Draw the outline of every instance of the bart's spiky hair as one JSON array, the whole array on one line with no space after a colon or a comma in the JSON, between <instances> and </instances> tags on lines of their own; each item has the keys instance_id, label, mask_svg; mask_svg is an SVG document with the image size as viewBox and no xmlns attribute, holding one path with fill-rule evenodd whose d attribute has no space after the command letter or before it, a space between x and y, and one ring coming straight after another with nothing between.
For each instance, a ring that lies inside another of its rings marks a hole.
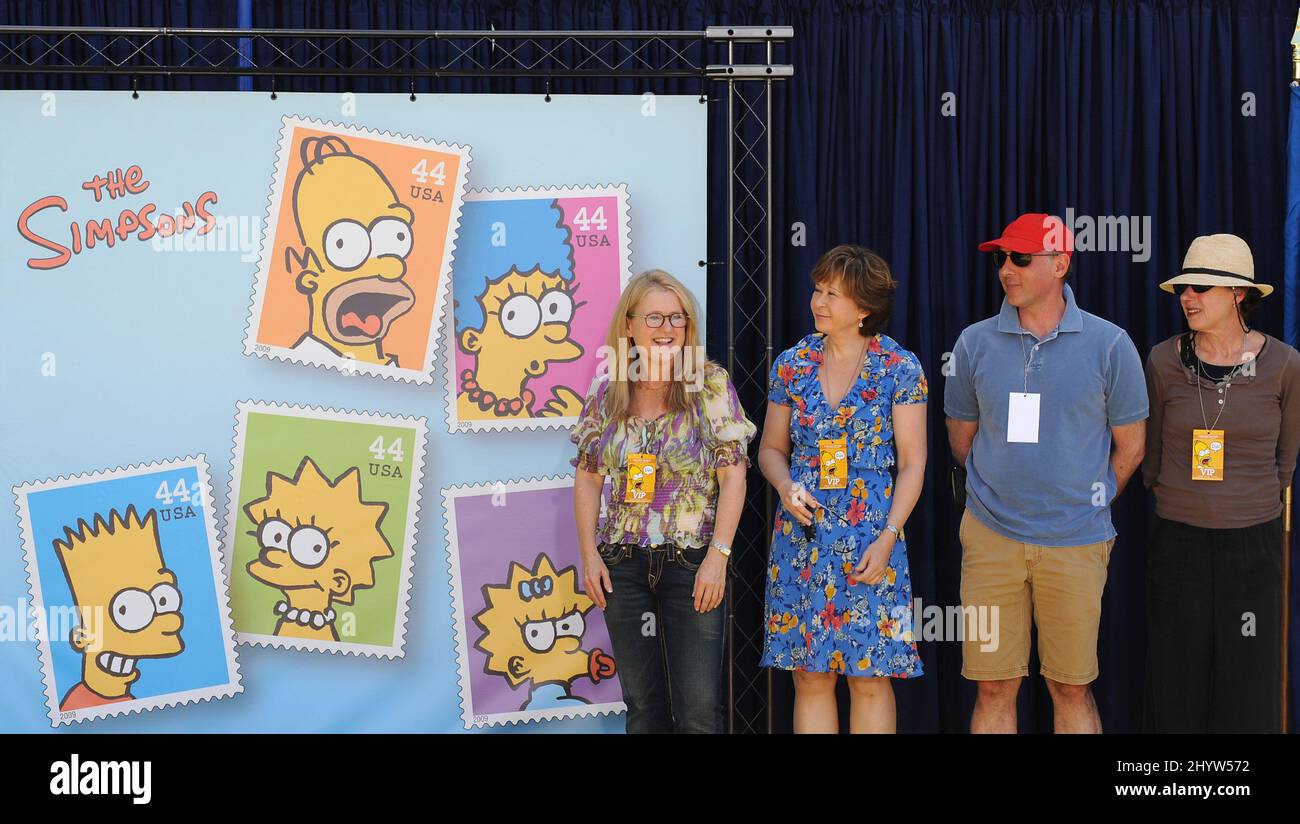
<instances>
[{"instance_id":1,"label":"bart's spiky hair","mask_svg":"<svg viewBox=\"0 0 1300 824\"><path fill-rule=\"evenodd\" d=\"M129 505L124 515L111 508L107 521L101 514L94 514L90 523L80 518L75 527L66 526L64 537L53 542L54 547L66 571L73 573L79 565L95 561L91 556L98 552L111 551L121 551L124 546L144 546L152 549L162 567L157 530L156 512L150 509L142 520L133 505Z\"/></svg>"},{"instance_id":2,"label":"bart's spiky hair","mask_svg":"<svg viewBox=\"0 0 1300 824\"><path fill-rule=\"evenodd\" d=\"M355 571L349 570L353 584L352 591L336 597L337 602L352 604L355 590L372 587L374 583L373 562L393 556L394 552L380 526L389 508L386 502L367 502L362 499L359 467L350 467L332 482L309 456L304 456L292 477L268 471L265 496L249 502L244 511L255 525L269 517L281 517L296 527L305 523L330 524L331 547L338 546L343 557L355 563Z\"/></svg>"},{"instance_id":3,"label":"bart's spiky hair","mask_svg":"<svg viewBox=\"0 0 1300 824\"><path fill-rule=\"evenodd\" d=\"M486 607L472 618L485 632L474 645L488 655L485 671L491 674L505 675L513 688L526 679L515 676L508 665L510 659L521 650L526 650L522 640L521 627L529 621L560 618L575 611L585 614L595 605L590 597L578 591L576 567L571 566L557 572L546 553L540 553L531 570L516 562L511 563L507 583L501 586L483 585L483 591ZM520 584L531 579L540 579L549 576L553 582L552 588L544 595L525 600L520 592Z\"/></svg>"}]
</instances>

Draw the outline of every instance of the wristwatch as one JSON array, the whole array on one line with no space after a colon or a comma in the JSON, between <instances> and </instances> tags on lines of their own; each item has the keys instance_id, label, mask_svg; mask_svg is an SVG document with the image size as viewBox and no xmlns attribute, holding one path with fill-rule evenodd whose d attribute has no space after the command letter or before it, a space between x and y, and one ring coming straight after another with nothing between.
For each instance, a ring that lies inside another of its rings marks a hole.
<instances>
[{"instance_id":1,"label":"wristwatch","mask_svg":"<svg viewBox=\"0 0 1300 824\"><path fill-rule=\"evenodd\" d=\"M717 549L724 557L729 558L732 551L730 545L715 541L711 541L710 546Z\"/></svg>"}]
</instances>

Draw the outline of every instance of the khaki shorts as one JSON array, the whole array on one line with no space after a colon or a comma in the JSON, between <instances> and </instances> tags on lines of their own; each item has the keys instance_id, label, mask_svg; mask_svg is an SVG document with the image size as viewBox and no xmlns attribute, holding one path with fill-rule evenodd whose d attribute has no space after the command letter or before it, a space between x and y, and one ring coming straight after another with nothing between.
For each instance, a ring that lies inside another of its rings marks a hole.
<instances>
[{"instance_id":1,"label":"khaki shorts","mask_svg":"<svg viewBox=\"0 0 1300 824\"><path fill-rule=\"evenodd\" d=\"M978 681L1005 680L1028 675L1032 620L1037 626L1041 675L1060 683L1078 685L1091 683L1099 674L1097 647L1102 595L1107 577L1107 567L1114 540L1077 547L1050 547L1023 543L997 534L967 511L961 522L959 536L963 548L960 593L968 627L963 639L963 677ZM990 631L995 625L997 631L983 641L970 623L973 619ZM990 614L993 607L997 608L996 626Z\"/></svg>"}]
</instances>

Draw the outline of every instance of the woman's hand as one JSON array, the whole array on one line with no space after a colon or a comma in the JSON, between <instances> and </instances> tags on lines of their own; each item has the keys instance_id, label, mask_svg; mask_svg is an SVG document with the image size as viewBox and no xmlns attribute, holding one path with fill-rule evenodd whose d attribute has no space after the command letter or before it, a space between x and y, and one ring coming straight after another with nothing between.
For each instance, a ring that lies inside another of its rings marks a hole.
<instances>
[{"instance_id":1,"label":"woman's hand","mask_svg":"<svg viewBox=\"0 0 1300 824\"><path fill-rule=\"evenodd\" d=\"M583 579L586 592L602 610L606 608L606 593L612 593L612 584L607 566L596 550L582 552Z\"/></svg>"},{"instance_id":2,"label":"woman's hand","mask_svg":"<svg viewBox=\"0 0 1300 824\"><path fill-rule=\"evenodd\" d=\"M813 510L821 506L809 491L801 483L791 482L783 487L780 491L781 502L784 507L801 525L808 526L813 522Z\"/></svg>"},{"instance_id":3,"label":"woman's hand","mask_svg":"<svg viewBox=\"0 0 1300 824\"><path fill-rule=\"evenodd\" d=\"M708 552L700 567L696 572L693 591L694 605L697 612L707 612L717 607L725 596L727 560L717 549L710 547Z\"/></svg>"},{"instance_id":4,"label":"woman's hand","mask_svg":"<svg viewBox=\"0 0 1300 824\"><path fill-rule=\"evenodd\" d=\"M869 585L876 585L883 580L897 536L891 530L884 530L877 539L870 544L854 571L848 577L849 583L863 583Z\"/></svg>"}]
</instances>

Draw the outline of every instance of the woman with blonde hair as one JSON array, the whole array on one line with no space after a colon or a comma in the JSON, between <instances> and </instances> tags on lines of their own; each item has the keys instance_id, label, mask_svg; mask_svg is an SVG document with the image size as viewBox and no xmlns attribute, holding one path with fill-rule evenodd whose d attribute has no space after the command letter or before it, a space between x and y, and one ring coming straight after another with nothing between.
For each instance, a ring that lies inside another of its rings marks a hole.
<instances>
[{"instance_id":1,"label":"woman with blonde hair","mask_svg":"<svg viewBox=\"0 0 1300 824\"><path fill-rule=\"evenodd\" d=\"M591 388L571 439L577 447L574 509L586 591L605 612L627 711L627 732L720 732L724 597L728 559L744 501L749 444L757 429L743 411L726 371L703 356L698 333L699 312L691 293L668 273L652 269L633 278L624 291L612 319L602 367ZM604 519L599 517L605 475L611 479Z\"/></svg>"}]
</instances>

